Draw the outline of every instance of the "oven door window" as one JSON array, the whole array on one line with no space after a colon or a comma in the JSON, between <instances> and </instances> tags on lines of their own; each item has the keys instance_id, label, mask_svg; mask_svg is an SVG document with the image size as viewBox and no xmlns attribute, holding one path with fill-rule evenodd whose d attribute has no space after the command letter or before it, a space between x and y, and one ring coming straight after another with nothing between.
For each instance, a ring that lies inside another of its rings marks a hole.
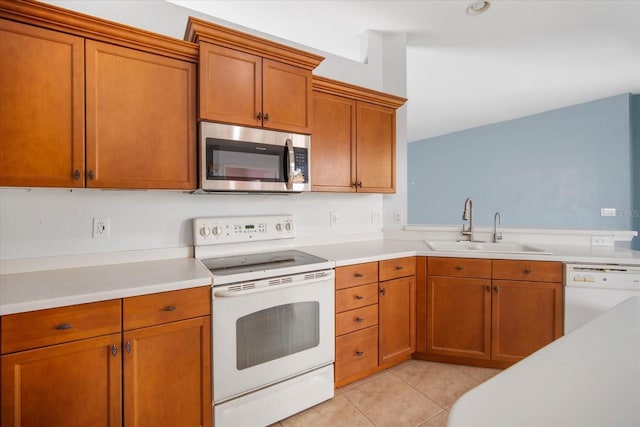
<instances>
[{"instance_id":1,"label":"oven door window","mask_svg":"<svg viewBox=\"0 0 640 427\"><path fill-rule=\"evenodd\" d=\"M284 357L318 346L320 338L319 333L319 302L298 302L273 307L256 312L240 318L236 321L236 343L237 369L241 370Z\"/></svg>"},{"instance_id":2,"label":"oven door window","mask_svg":"<svg viewBox=\"0 0 640 427\"><path fill-rule=\"evenodd\" d=\"M286 182L285 174L286 150L283 142L283 146L207 138L206 161L207 174L206 179L213 180L255 181L264 182Z\"/></svg>"}]
</instances>

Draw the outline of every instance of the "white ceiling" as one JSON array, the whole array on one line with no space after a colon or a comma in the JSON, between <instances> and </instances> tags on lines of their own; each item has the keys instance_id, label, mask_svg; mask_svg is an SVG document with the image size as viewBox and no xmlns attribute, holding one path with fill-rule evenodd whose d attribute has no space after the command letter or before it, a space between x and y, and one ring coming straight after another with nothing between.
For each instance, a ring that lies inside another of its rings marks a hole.
<instances>
[{"instance_id":1,"label":"white ceiling","mask_svg":"<svg viewBox=\"0 0 640 427\"><path fill-rule=\"evenodd\" d=\"M640 93L640 0L617 1L493 0L487 13L471 17L464 12L472 0L412 1L217 0L169 0L176 4L269 34L354 60L360 60L360 36L367 30L407 33L407 92L408 140L413 141L627 92Z\"/></svg>"}]
</instances>

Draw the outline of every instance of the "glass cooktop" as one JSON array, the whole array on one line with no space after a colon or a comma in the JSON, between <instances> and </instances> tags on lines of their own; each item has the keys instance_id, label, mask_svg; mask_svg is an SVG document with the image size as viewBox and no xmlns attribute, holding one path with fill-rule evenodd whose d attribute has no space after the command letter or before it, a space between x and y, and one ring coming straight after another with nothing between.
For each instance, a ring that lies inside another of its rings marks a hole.
<instances>
[{"instance_id":1,"label":"glass cooktop","mask_svg":"<svg viewBox=\"0 0 640 427\"><path fill-rule=\"evenodd\" d=\"M259 271L276 270L285 268L316 264L328 261L298 250L288 250L275 252L240 255L226 257L203 259L200 261L215 275L229 275L254 272Z\"/></svg>"}]
</instances>

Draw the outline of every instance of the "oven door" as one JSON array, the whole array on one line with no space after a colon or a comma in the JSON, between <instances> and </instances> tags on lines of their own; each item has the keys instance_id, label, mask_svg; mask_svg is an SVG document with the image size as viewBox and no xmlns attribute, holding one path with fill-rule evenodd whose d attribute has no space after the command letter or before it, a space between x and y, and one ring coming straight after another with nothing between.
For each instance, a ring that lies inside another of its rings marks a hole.
<instances>
[{"instance_id":1,"label":"oven door","mask_svg":"<svg viewBox=\"0 0 640 427\"><path fill-rule=\"evenodd\" d=\"M251 290L252 283L213 287L213 388L214 402L218 403L284 380L324 365L331 364L334 359L334 270L273 279L280 284Z\"/></svg>"}]
</instances>

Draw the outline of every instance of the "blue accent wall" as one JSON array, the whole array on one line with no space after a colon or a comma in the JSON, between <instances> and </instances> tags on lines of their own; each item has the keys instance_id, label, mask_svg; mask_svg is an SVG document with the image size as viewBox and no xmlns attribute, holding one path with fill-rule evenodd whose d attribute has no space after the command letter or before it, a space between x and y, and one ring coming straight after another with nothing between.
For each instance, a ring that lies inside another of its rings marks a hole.
<instances>
[{"instance_id":1,"label":"blue accent wall","mask_svg":"<svg viewBox=\"0 0 640 427\"><path fill-rule=\"evenodd\" d=\"M472 197L474 204L474 224L492 225L494 212L501 211L503 225L528 227L633 230L633 209L638 207L640 146L638 142L640 102L637 95L623 94L617 96L440 136L408 144L408 224L460 224L465 198ZM614 217L600 217L600 208L616 208L618 215ZM632 153L632 129L634 136Z\"/></svg>"},{"instance_id":2,"label":"blue accent wall","mask_svg":"<svg viewBox=\"0 0 640 427\"><path fill-rule=\"evenodd\" d=\"M633 95L630 99L630 112L631 130L632 152L631 160L632 180L632 209L631 213L632 229L636 231L640 234L640 95ZM640 250L640 237L635 237L632 242L632 249Z\"/></svg>"}]
</instances>

